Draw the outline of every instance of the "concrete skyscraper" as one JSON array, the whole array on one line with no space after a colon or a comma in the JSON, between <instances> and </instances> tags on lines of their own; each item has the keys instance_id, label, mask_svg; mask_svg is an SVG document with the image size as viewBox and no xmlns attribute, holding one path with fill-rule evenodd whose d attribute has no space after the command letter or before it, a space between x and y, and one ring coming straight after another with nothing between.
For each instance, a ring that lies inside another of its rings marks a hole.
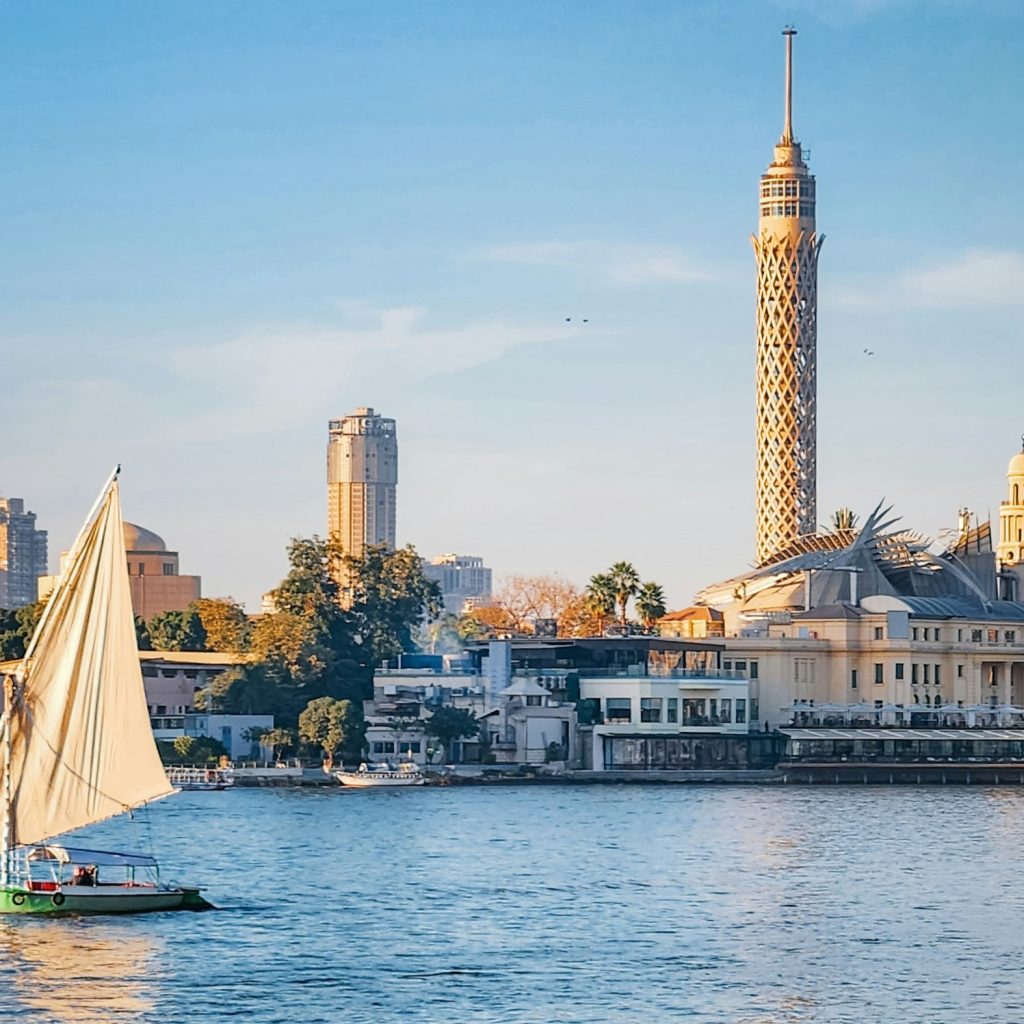
<instances>
[{"instance_id":1,"label":"concrete skyscraper","mask_svg":"<svg viewBox=\"0 0 1024 1024\"><path fill-rule=\"evenodd\" d=\"M345 554L360 558L366 546L379 545L396 546L397 441L395 420L377 415L372 408L362 407L344 418L330 421L327 451L328 517L328 537L340 545Z\"/></svg>"},{"instance_id":2,"label":"concrete skyscraper","mask_svg":"<svg viewBox=\"0 0 1024 1024\"><path fill-rule=\"evenodd\" d=\"M816 234L815 184L792 128L792 46L795 29L784 30L786 44L784 130L774 150L774 160L761 178L759 232L752 239L757 265L757 316L756 405L757 461L756 482L756 562L761 565L799 535L816 531L816 385L817 265L823 237Z\"/></svg>"},{"instance_id":3,"label":"concrete skyscraper","mask_svg":"<svg viewBox=\"0 0 1024 1024\"><path fill-rule=\"evenodd\" d=\"M25 511L23 499L0 497L0 608L9 609L22 607L37 601L37 580L47 573L47 533L36 529L36 515Z\"/></svg>"}]
</instances>

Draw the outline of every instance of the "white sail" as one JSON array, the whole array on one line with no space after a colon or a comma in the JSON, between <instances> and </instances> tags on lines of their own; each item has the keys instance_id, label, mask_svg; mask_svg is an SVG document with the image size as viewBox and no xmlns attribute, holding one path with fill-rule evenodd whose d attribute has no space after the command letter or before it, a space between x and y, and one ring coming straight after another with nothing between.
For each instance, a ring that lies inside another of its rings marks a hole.
<instances>
[{"instance_id":1,"label":"white sail","mask_svg":"<svg viewBox=\"0 0 1024 1024\"><path fill-rule=\"evenodd\" d=\"M10 836L12 844L33 844L116 815L173 792L159 758L151 730L138 655L126 559L118 485L115 478L102 498L99 511L79 536L65 570L46 607L14 685L14 697L7 720L10 733Z\"/></svg>"}]
</instances>

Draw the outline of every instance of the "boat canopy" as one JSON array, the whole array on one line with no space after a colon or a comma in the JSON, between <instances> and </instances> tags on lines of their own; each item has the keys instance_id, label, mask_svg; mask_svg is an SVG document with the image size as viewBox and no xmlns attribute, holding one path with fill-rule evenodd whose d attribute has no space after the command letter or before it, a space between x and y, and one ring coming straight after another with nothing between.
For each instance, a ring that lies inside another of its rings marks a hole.
<instances>
[{"instance_id":1,"label":"boat canopy","mask_svg":"<svg viewBox=\"0 0 1024 1024\"><path fill-rule=\"evenodd\" d=\"M144 867L157 867L156 858L145 854L90 850L82 848L75 848L52 844L31 848L26 858L31 862L54 861L62 864L71 864L105 866Z\"/></svg>"}]
</instances>

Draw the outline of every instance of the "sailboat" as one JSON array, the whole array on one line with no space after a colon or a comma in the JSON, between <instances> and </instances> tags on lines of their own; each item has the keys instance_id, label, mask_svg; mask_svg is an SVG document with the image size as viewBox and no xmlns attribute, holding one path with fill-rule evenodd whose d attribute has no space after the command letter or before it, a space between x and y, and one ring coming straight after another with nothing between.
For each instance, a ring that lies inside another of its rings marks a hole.
<instances>
[{"instance_id":1,"label":"sailboat","mask_svg":"<svg viewBox=\"0 0 1024 1024\"><path fill-rule=\"evenodd\" d=\"M72 548L68 563L44 610L23 659L13 674L5 675L0 752L0 914L98 914L210 908L199 889L161 883L156 858L145 854L87 850L58 841L72 831L127 813L176 792L167 779L151 730L138 654L127 567L117 468L104 488Z\"/></svg>"}]
</instances>

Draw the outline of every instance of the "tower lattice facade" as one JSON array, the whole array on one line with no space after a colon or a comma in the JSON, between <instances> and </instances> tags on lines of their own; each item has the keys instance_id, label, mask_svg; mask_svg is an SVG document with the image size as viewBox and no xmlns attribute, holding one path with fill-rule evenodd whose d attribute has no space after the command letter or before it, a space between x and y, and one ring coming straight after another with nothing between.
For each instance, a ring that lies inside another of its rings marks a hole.
<instances>
[{"instance_id":1,"label":"tower lattice facade","mask_svg":"<svg viewBox=\"0 0 1024 1024\"><path fill-rule=\"evenodd\" d=\"M762 565L797 536L816 530L816 387L817 265L823 236L816 235L816 184L792 129L792 45L795 29L785 30L786 45L785 121L782 136L776 145L772 163L761 178L759 232L752 239L757 265L757 390L756 561Z\"/></svg>"}]
</instances>

